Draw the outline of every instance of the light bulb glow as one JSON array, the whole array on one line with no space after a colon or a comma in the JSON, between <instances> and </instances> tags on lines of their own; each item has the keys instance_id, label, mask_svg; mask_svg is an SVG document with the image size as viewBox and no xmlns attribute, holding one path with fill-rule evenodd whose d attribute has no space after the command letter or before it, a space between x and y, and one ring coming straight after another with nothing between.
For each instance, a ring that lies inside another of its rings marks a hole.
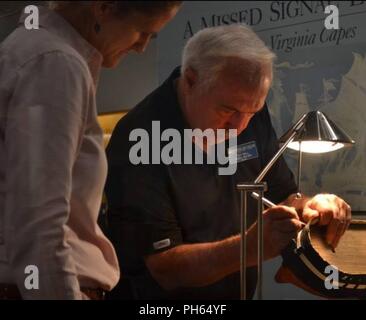
<instances>
[{"instance_id":1,"label":"light bulb glow","mask_svg":"<svg viewBox=\"0 0 366 320\"><path fill-rule=\"evenodd\" d=\"M333 151L340 149L345 145L342 143L327 141L302 141L301 144L301 151L307 153L315 153L313 154L325 153ZM299 151L299 142L296 141L289 143L288 148L289 148L293 150Z\"/></svg>"}]
</instances>

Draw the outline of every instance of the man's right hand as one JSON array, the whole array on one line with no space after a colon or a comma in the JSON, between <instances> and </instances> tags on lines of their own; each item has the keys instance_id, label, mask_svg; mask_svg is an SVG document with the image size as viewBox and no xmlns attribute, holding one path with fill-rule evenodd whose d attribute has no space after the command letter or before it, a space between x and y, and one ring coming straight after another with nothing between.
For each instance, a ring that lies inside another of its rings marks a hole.
<instances>
[{"instance_id":1,"label":"man's right hand","mask_svg":"<svg viewBox=\"0 0 366 320\"><path fill-rule=\"evenodd\" d=\"M216 282L231 274L240 270L239 258L240 254L240 235L236 235L225 239L214 242L182 244L162 252L151 254L145 257L145 263L151 274L163 289L170 290L181 287L202 287ZM303 224L300 220L294 208L286 206L276 206L263 212L264 250L264 258L269 259L279 255L292 238L296 237L297 233L301 228ZM247 233L248 247L248 266L255 266L257 263L257 233L256 228L257 224L253 224L249 229Z\"/></svg>"},{"instance_id":2,"label":"man's right hand","mask_svg":"<svg viewBox=\"0 0 366 320\"><path fill-rule=\"evenodd\" d=\"M264 241L263 245L264 249L264 259L267 260L278 256L291 240L297 236L297 232L301 230L304 224L304 223L300 221L296 211L293 207L284 206L276 206L263 212L263 233ZM253 251L257 251L257 246L252 244L257 244L257 222L249 228L247 233L248 247L251 247Z\"/></svg>"}]
</instances>

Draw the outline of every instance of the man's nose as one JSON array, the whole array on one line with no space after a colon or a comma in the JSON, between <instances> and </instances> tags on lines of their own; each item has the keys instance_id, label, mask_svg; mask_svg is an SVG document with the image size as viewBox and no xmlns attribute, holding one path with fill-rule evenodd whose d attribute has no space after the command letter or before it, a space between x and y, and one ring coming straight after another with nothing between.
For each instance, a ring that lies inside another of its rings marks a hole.
<instances>
[{"instance_id":1,"label":"man's nose","mask_svg":"<svg viewBox=\"0 0 366 320\"><path fill-rule=\"evenodd\" d=\"M247 114L243 114L238 112L236 113L234 113L230 119L229 123L230 127L241 131L242 130L244 130L247 126L251 118L251 116Z\"/></svg>"}]
</instances>

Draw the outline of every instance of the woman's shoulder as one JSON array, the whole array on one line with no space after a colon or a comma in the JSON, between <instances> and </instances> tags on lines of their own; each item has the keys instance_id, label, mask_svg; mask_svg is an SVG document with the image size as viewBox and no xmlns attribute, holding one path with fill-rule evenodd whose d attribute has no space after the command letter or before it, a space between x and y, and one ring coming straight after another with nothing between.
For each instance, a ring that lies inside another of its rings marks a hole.
<instances>
[{"instance_id":1,"label":"woman's shoulder","mask_svg":"<svg viewBox=\"0 0 366 320\"><path fill-rule=\"evenodd\" d=\"M69 63L72 61L73 65L82 69L87 69L87 64L79 53L70 45L62 39L42 28L33 30L28 30L19 26L17 29L4 40L0 47L0 56L10 62L15 70L22 67L31 61L37 60L39 57L52 59L57 56L60 62Z\"/></svg>"}]
</instances>

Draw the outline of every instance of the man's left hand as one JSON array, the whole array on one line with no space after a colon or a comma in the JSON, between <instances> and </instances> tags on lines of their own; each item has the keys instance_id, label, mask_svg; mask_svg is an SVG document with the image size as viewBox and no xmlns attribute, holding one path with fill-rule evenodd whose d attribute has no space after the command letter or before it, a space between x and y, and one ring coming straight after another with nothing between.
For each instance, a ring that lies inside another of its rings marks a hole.
<instances>
[{"instance_id":1,"label":"man's left hand","mask_svg":"<svg viewBox=\"0 0 366 320\"><path fill-rule=\"evenodd\" d=\"M318 217L320 225L327 225L326 242L334 248L338 245L340 239L347 229L351 221L351 208L344 200L333 194L318 194L306 202L303 208L302 217L305 222L307 222L312 219Z\"/></svg>"}]
</instances>

